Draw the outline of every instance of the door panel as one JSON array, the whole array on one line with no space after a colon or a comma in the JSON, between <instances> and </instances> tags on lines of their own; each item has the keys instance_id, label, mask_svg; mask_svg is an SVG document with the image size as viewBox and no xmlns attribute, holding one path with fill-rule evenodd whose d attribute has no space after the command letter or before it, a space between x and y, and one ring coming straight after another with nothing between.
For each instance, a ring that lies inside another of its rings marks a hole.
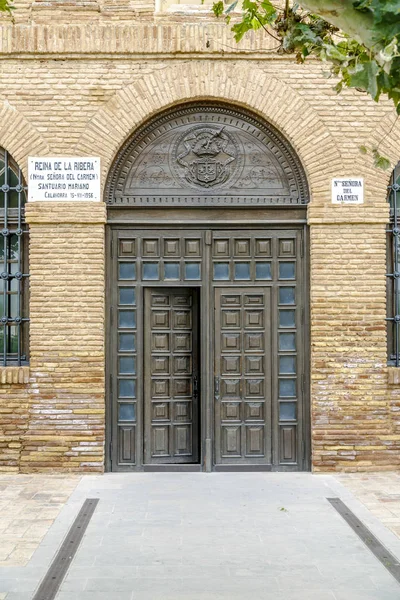
<instances>
[{"instance_id":1,"label":"door panel","mask_svg":"<svg viewBox=\"0 0 400 600\"><path fill-rule=\"evenodd\" d=\"M264 229L190 228L183 227L172 229L154 229L114 228L110 242L109 298L107 379L109 387L108 431L109 465L114 471L142 470L144 465L199 462L202 455L207 469L251 465L279 470L300 470L308 467L308 385L307 306L307 265L304 250L304 231L300 228L269 227ZM200 347L202 359L202 397L200 405L199 392ZM202 423L202 439L199 433L200 407Z\"/></svg>"},{"instance_id":2,"label":"door panel","mask_svg":"<svg viewBox=\"0 0 400 600\"><path fill-rule=\"evenodd\" d=\"M144 405L145 430L144 453L146 464L191 463L199 461L198 432L199 427L198 416L198 307L196 290L184 288L169 289L159 288L157 289L145 289L144 334Z\"/></svg>"},{"instance_id":3,"label":"door panel","mask_svg":"<svg viewBox=\"0 0 400 600\"><path fill-rule=\"evenodd\" d=\"M271 288L216 288L215 293L215 429L216 446L215 451L217 464L270 464L272 447L271 430L271 330L270 322L271 306Z\"/></svg>"}]
</instances>

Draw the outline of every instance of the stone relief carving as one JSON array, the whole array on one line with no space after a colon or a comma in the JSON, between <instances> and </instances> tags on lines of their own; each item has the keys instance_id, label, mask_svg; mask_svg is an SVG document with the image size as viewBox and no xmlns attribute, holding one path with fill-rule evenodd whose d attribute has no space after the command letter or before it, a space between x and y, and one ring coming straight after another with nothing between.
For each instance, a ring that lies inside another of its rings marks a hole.
<instances>
[{"instance_id":1,"label":"stone relief carving","mask_svg":"<svg viewBox=\"0 0 400 600\"><path fill-rule=\"evenodd\" d=\"M180 136L174 149L175 173L191 185L202 188L216 187L227 183L237 166L238 147L223 125L221 127L215 126L197 126Z\"/></svg>"},{"instance_id":2,"label":"stone relief carving","mask_svg":"<svg viewBox=\"0 0 400 600\"><path fill-rule=\"evenodd\" d=\"M106 191L107 202L111 205L146 206L166 205L207 206L223 205L242 206L277 204L286 205L301 204L308 202L308 191L305 175L300 163L290 146L274 128L244 111L204 102L196 105L187 105L167 111L140 128L125 145L118 155L107 182Z\"/></svg>"}]
</instances>

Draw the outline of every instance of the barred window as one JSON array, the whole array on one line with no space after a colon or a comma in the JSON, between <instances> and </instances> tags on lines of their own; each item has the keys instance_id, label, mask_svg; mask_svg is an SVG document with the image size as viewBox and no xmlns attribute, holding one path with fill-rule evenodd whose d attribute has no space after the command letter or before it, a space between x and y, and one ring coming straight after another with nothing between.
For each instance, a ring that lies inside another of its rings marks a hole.
<instances>
[{"instance_id":1,"label":"barred window","mask_svg":"<svg viewBox=\"0 0 400 600\"><path fill-rule=\"evenodd\" d=\"M0 147L0 226L2 237L0 241L0 354L1 366L8 366L25 364L28 358L28 232L25 220L24 208L26 199L26 186L20 169L7 151Z\"/></svg>"},{"instance_id":2,"label":"barred window","mask_svg":"<svg viewBox=\"0 0 400 600\"><path fill-rule=\"evenodd\" d=\"M397 367L400 366L400 216L399 212L400 208L400 161L393 171L388 189L388 198L390 206L390 220L387 230L387 313L388 329L387 333L388 343L388 354L389 362Z\"/></svg>"}]
</instances>

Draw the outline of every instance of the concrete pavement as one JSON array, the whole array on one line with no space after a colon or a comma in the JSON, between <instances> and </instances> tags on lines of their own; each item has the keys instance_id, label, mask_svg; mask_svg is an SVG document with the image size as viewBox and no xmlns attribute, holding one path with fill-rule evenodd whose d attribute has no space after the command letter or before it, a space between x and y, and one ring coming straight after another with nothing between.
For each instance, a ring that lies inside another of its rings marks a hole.
<instances>
[{"instance_id":1,"label":"concrete pavement","mask_svg":"<svg viewBox=\"0 0 400 600\"><path fill-rule=\"evenodd\" d=\"M400 586L325 499L329 497L340 497L395 555L400 557L400 539L390 532L336 477L303 473L147 473L143 474L112 474L82 477L69 499L28 563L25 567L0 566L0 600L31 600L37 586L85 499L91 496L100 500L85 536L57 596L57 600L194 600L292 600L400 600Z\"/></svg>"}]
</instances>

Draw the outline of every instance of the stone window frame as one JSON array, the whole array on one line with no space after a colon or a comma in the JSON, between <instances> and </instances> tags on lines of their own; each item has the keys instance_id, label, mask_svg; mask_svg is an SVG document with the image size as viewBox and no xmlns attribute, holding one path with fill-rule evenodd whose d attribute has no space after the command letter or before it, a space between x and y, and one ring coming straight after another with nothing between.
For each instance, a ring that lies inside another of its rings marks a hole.
<instances>
[{"instance_id":1,"label":"stone window frame","mask_svg":"<svg viewBox=\"0 0 400 600\"><path fill-rule=\"evenodd\" d=\"M20 167L5 148L0 147L0 285L0 367L17 367L28 364L29 356L29 321L28 274L29 249L28 229L25 218L25 206L27 195L27 187ZM12 298L16 299L13 303Z\"/></svg>"}]
</instances>

